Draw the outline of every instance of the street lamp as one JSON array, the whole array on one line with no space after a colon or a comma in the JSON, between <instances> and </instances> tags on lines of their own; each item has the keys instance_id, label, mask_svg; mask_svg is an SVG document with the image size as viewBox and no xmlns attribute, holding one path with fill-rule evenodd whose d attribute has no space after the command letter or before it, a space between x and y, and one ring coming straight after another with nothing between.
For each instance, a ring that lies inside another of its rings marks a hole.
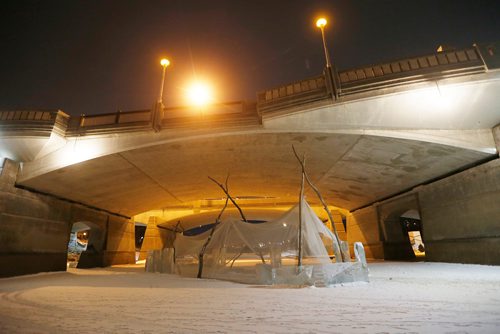
<instances>
[{"instance_id":1,"label":"street lamp","mask_svg":"<svg viewBox=\"0 0 500 334\"><path fill-rule=\"evenodd\" d=\"M332 67L328 50L326 43L325 32L324 34L324 29L327 24L326 18L322 17L316 20L316 25L321 31L323 46L325 56L326 64L326 69L325 71L328 88L331 93L332 97L334 100L338 99L338 84L337 75L336 71Z\"/></svg>"},{"instance_id":2,"label":"street lamp","mask_svg":"<svg viewBox=\"0 0 500 334\"><path fill-rule=\"evenodd\" d=\"M161 124L164 112L163 108L163 95L166 69L170 64L170 60L163 58L160 62L161 66L163 67L161 84L159 96L157 103L156 102L152 111L152 123L153 129L157 132L161 130Z\"/></svg>"},{"instance_id":3,"label":"street lamp","mask_svg":"<svg viewBox=\"0 0 500 334\"><path fill-rule=\"evenodd\" d=\"M161 64L163 68L161 84L160 92L158 102L160 104L162 104L163 100L163 94L165 77L166 69L170 64L170 62L168 59L164 58L162 60L161 58L160 64Z\"/></svg>"},{"instance_id":4,"label":"street lamp","mask_svg":"<svg viewBox=\"0 0 500 334\"><path fill-rule=\"evenodd\" d=\"M326 44L326 40L325 37L324 28L327 24L327 20L325 18L321 17L316 21L316 25L321 31L323 45L325 56L326 61L326 65L327 67L331 67L330 59L328 51Z\"/></svg>"}]
</instances>

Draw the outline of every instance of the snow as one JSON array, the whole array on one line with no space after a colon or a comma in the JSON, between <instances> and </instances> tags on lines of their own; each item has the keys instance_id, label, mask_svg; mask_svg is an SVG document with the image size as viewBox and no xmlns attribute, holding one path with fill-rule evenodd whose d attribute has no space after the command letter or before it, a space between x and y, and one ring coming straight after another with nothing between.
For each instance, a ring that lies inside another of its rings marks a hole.
<instances>
[{"instance_id":1,"label":"snow","mask_svg":"<svg viewBox=\"0 0 500 334\"><path fill-rule=\"evenodd\" d=\"M212 280L199 280L164 274L145 273L143 266L135 265L83 270L70 268L68 272L40 274L13 278L0 279L0 333L239 333L500 333L500 266L488 266L433 263L376 262L370 264L370 283L347 284L330 288L305 288L299 289L255 286Z\"/></svg>"}]
</instances>

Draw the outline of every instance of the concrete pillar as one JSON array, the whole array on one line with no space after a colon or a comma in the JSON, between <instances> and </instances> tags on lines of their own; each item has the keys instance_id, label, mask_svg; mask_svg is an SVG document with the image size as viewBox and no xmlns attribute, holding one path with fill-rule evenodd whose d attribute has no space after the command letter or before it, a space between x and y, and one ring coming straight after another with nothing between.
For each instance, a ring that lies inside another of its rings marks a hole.
<instances>
[{"instance_id":1,"label":"concrete pillar","mask_svg":"<svg viewBox=\"0 0 500 334\"><path fill-rule=\"evenodd\" d=\"M174 232L166 231L156 227L159 222L158 217L154 216L150 216L148 220L147 227L145 233L144 240L140 252L139 260L146 259L147 253L150 250L160 250L164 248L173 247Z\"/></svg>"},{"instance_id":2,"label":"concrete pillar","mask_svg":"<svg viewBox=\"0 0 500 334\"><path fill-rule=\"evenodd\" d=\"M351 247L358 241L362 242L364 246L367 258L378 259L384 259L383 245L379 228L377 210L375 206L370 206L356 211L347 216L347 239ZM354 254L352 248L350 253Z\"/></svg>"},{"instance_id":3,"label":"concrete pillar","mask_svg":"<svg viewBox=\"0 0 500 334\"><path fill-rule=\"evenodd\" d=\"M122 217L114 216L108 216L107 229L107 243L103 253L104 257L103 262L105 266L117 264L135 263L135 224L130 220Z\"/></svg>"},{"instance_id":4,"label":"concrete pillar","mask_svg":"<svg viewBox=\"0 0 500 334\"><path fill-rule=\"evenodd\" d=\"M496 144L497 153L500 152L500 124L493 128L493 134L494 140Z\"/></svg>"}]
</instances>

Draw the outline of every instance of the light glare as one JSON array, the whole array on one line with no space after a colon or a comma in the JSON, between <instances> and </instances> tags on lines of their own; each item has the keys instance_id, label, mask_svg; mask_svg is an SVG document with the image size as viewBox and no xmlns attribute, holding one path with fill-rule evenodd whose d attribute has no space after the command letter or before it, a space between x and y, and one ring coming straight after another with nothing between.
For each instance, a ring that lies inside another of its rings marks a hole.
<instances>
[{"instance_id":1,"label":"light glare","mask_svg":"<svg viewBox=\"0 0 500 334\"><path fill-rule=\"evenodd\" d=\"M196 82L189 87L187 91L187 97L190 103L197 106L201 106L209 103L213 100L211 87L206 84L202 82Z\"/></svg>"}]
</instances>

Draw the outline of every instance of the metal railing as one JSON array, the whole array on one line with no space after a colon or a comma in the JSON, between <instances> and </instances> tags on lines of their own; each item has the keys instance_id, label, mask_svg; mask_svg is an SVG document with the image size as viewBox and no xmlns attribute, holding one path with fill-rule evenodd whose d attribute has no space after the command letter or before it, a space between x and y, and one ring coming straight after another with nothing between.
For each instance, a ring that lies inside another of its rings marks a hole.
<instances>
[{"instance_id":1,"label":"metal railing","mask_svg":"<svg viewBox=\"0 0 500 334\"><path fill-rule=\"evenodd\" d=\"M151 110L140 110L138 111L131 111L123 112L119 111L115 113L102 114L98 115L82 115L78 117L78 127L83 128L104 126L127 125L141 123L149 123L151 120Z\"/></svg>"}]
</instances>

